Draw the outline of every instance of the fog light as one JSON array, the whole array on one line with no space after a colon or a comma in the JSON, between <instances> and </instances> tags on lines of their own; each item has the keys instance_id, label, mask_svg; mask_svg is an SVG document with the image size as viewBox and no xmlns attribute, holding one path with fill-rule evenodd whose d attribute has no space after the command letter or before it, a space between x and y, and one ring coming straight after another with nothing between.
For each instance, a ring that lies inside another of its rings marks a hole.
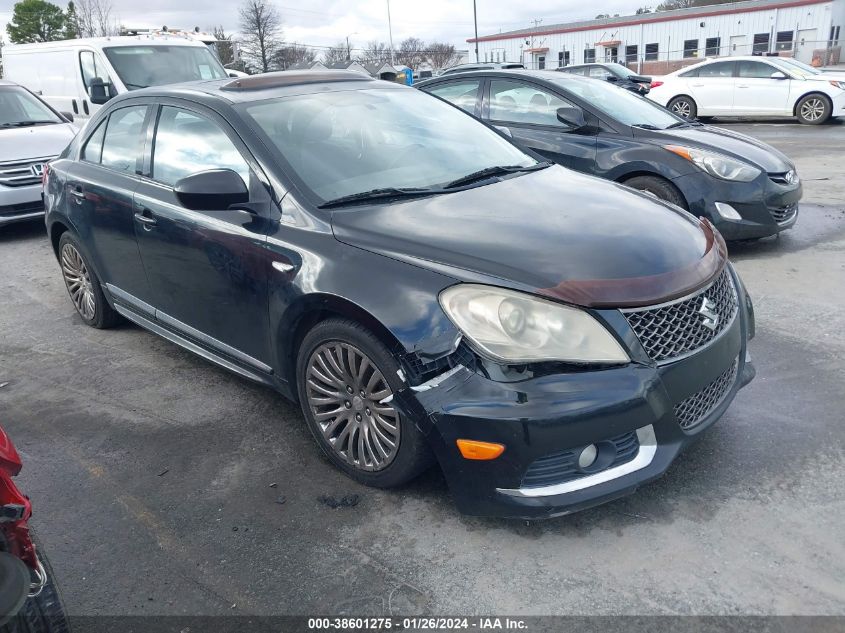
<instances>
[{"instance_id":1,"label":"fog light","mask_svg":"<svg viewBox=\"0 0 845 633\"><path fill-rule=\"evenodd\" d=\"M458 439L456 442L461 454L465 459L476 460L491 460L496 458L504 452L505 448L502 444L463 439Z\"/></svg>"},{"instance_id":2,"label":"fog light","mask_svg":"<svg viewBox=\"0 0 845 633\"><path fill-rule=\"evenodd\" d=\"M596 444L591 444L584 448L579 455L578 460L578 466L582 469L587 468L594 464L598 454L598 450Z\"/></svg>"},{"instance_id":3,"label":"fog light","mask_svg":"<svg viewBox=\"0 0 845 633\"><path fill-rule=\"evenodd\" d=\"M717 202L715 204L716 209L720 216L726 219L733 220L741 220L742 218L740 214L731 206L725 203Z\"/></svg>"}]
</instances>

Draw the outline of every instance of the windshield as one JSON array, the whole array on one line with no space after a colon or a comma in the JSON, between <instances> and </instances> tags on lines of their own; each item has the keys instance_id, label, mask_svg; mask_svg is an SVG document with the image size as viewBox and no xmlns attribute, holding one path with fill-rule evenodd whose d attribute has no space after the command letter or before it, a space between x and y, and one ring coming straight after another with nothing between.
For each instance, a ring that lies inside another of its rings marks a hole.
<instances>
[{"instance_id":1,"label":"windshield","mask_svg":"<svg viewBox=\"0 0 845 633\"><path fill-rule=\"evenodd\" d=\"M777 66L794 75L804 78L821 74L821 72L811 66L799 61L789 58L769 58L766 60Z\"/></svg>"},{"instance_id":2,"label":"windshield","mask_svg":"<svg viewBox=\"0 0 845 633\"><path fill-rule=\"evenodd\" d=\"M52 110L36 97L22 87L16 86L2 86L0 90L0 127L21 127L34 125L64 123Z\"/></svg>"},{"instance_id":3,"label":"windshield","mask_svg":"<svg viewBox=\"0 0 845 633\"><path fill-rule=\"evenodd\" d=\"M665 129L671 127L678 127L686 122L682 119L672 114L664 108L643 97L638 96L627 90L602 81L590 80L557 79L556 82L567 91L579 97L606 114L611 118L630 126L644 127L648 129Z\"/></svg>"},{"instance_id":4,"label":"windshield","mask_svg":"<svg viewBox=\"0 0 845 633\"><path fill-rule=\"evenodd\" d=\"M480 122L453 106L418 90L402 88L376 88L365 90L337 91L277 98L241 106L306 187L322 201L384 188L436 188L483 169L498 166L531 166L538 163Z\"/></svg>"},{"instance_id":5,"label":"windshield","mask_svg":"<svg viewBox=\"0 0 845 633\"><path fill-rule=\"evenodd\" d=\"M106 56L127 89L132 90L153 86L199 80L208 80L226 78L227 74L220 63L206 47L170 45L140 45L136 46L109 47L104 49Z\"/></svg>"}]
</instances>

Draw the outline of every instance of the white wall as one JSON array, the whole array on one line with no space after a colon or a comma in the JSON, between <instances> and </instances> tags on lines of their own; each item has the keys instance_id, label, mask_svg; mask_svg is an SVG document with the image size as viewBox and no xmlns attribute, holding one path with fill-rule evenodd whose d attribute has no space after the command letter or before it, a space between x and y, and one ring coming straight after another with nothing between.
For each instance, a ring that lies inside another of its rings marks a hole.
<instances>
[{"instance_id":1,"label":"white wall","mask_svg":"<svg viewBox=\"0 0 845 633\"><path fill-rule=\"evenodd\" d=\"M501 61L520 61L535 68L538 54L523 54L523 49L534 47L549 47L546 57L546 68L556 68L558 64L558 53L563 50L570 50L570 64L584 63L584 49L596 47L596 61L603 61L604 49L594 45L600 41L620 40L619 53L620 61L624 61L625 45L637 45L639 58L643 58L646 44L657 43L659 48L659 61L683 59L684 40L699 39L699 57L705 57L705 42L707 38L719 37L721 46L720 55L751 54L754 34L770 33L770 50L774 52L777 31L815 30L819 48L828 39L833 13L839 15L845 32L845 0L834 0L819 4L695 18L626 26L607 25L588 30L557 34L522 37L479 42L479 57L483 61L486 55L495 62L497 52ZM737 44L736 50L730 50L731 36L744 36L745 45Z\"/></svg>"}]
</instances>

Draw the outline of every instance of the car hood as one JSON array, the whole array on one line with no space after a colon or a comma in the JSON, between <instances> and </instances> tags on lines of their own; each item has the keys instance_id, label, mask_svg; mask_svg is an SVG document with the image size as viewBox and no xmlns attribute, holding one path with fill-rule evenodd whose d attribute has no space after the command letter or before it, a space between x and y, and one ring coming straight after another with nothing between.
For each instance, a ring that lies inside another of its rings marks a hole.
<instances>
[{"instance_id":1,"label":"car hood","mask_svg":"<svg viewBox=\"0 0 845 633\"><path fill-rule=\"evenodd\" d=\"M4 162L56 156L61 153L77 133L77 129L67 122L62 124L42 125L20 128L0 128L0 162Z\"/></svg>"},{"instance_id":2,"label":"car hood","mask_svg":"<svg viewBox=\"0 0 845 633\"><path fill-rule=\"evenodd\" d=\"M671 144L696 147L735 157L753 164L768 173L781 173L795 168L793 162L781 152L773 147L756 139L727 129L706 125L646 132L635 128L635 135L656 144Z\"/></svg>"},{"instance_id":3,"label":"car hood","mask_svg":"<svg viewBox=\"0 0 845 633\"><path fill-rule=\"evenodd\" d=\"M707 222L626 187L555 166L454 193L385 204L336 210L331 219L336 238L342 242L435 270L460 280L490 283L546 295L577 305L593 307L622 307L654 304L684 295L706 284L724 265L726 254L723 240Z\"/></svg>"}]
</instances>

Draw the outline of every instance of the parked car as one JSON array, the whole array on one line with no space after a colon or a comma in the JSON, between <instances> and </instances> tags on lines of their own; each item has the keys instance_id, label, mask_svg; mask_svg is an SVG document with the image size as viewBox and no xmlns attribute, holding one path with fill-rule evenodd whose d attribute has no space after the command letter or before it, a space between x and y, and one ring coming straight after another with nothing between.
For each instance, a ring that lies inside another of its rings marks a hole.
<instances>
[{"instance_id":1,"label":"parked car","mask_svg":"<svg viewBox=\"0 0 845 633\"><path fill-rule=\"evenodd\" d=\"M421 91L347 71L288 71L243 79L162 87L116 97L48 170L45 186L48 232L73 304L85 324L102 329L122 316L240 375L271 386L300 403L309 428L331 462L361 484L388 488L410 480L437 459L463 512L537 518L565 513L617 497L662 474L682 448L718 419L753 372L746 352L754 321L746 291L727 259L726 245L710 223L631 189L538 161L491 128Z\"/></svg>"},{"instance_id":2,"label":"parked car","mask_svg":"<svg viewBox=\"0 0 845 633\"><path fill-rule=\"evenodd\" d=\"M441 72L440 76L479 70L500 69L521 69L525 67L522 63L512 62L479 62L475 63L470 63L460 64L446 69Z\"/></svg>"},{"instance_id":3,"label":"parked car","mask_svg":"<svg viewBox=\"0 0 845 633\"><path fill-rule=\"evenodd\" d=\"M62 115L26 89L9 81L0 80L0 227L12 223L43 217L44 208L41 196L41 180L45 163L59 155L73 138L77 130L71 123L73 116L67 113Z\"/></svg>"},{"instance_id":4,"label":"parked car","mask_svg":"<svg viewBox=\"0 0 845 633\"><path fill-rule=\"evenodd\" d=\"M710 220L728 240L759 238L775 234L795 225L802 188L794 163L776 149L754 139L722 129L689 122L646 99L604 83L569 74L550 71L487 71L422 82L418 88L451 102L503 131L522 146L562 165L641 190Z\"/></svg>"},{"instance_id":5,"label":"parked car","mask_svg":"<svg viewBox=\"0 0 845 633\"><path fill-rule=\"evenodd\" d=\"M2 51L4 76L42 96L44 100L57 110L71 112L80 119L86 119L110 99L116 95L154 85L225 78L229 74L202 41L175 35L157 35L153 36L123 36L67 40L3 46Z\"/></svg>"},{"instance_id":6,"label":"parked car","mask_svg":"<svg viewBox=\"0 0 845 633\"><path fill-rule=\"evenodd\" d=\"M555 70L563 72L584 76L609 82L638 94L644 95L649 92L652 78L635 73L623 65L616 63L595 63L562 67Z\"/></svg>"},{"instance_id":7,"label":"parked car","mask_svg":"<svg viewBox=\"0 0 845 633\"><path fill-rule=\"evenodd\" d=\"M16 486L13 479L21 470L22 464L16 449L8 435L0 427L0 633L67 633L69 629L62 602L50 567L42 552L37 552L29 531L28 522L32 515L31 501Z\"/></svg>"},{"instance_id":8,"label":"parked car","mask_svg":"<svg viewBox=\"0 0 845 633\"><path fill-rule=\"evenodd\" d=\"M727 58L708 60L671 73L652 83L649 98L687 119L710 117L795 117L803 124L821 124L835 117L845 117L845 78L823 73L811 73L791 60L778 57L738 56Z\"/></svg>"}]
</instances>

